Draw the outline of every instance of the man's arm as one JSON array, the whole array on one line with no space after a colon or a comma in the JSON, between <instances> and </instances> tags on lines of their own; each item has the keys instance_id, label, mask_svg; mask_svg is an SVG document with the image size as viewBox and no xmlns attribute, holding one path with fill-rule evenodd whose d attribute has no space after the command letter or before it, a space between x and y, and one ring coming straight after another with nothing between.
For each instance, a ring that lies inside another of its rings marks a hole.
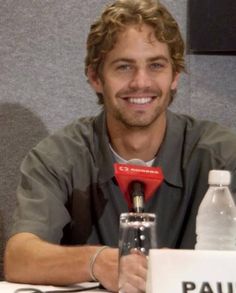
<instances>
[{"instance_id":1,"label":"man's arm","mask_svg":"<svg viewBox=\"0 0 236 293\"><path fill-rule=\"evenodd\" d=\"M72 284L82 282L91 281L90 270L89 265L91 257L96 253L98 247L94 246L63 246L45 242L35 235L30 233L20 233L11 237L8 242L6 248L4 265L5 277L7 281L24 283L39 284L62 285ZM101 252L97 257L93 269L94 274L98 281L107 289L111 291L117 291L118 285L118 249L108 248L101 251Z\"/></svg>"}]
</instances>

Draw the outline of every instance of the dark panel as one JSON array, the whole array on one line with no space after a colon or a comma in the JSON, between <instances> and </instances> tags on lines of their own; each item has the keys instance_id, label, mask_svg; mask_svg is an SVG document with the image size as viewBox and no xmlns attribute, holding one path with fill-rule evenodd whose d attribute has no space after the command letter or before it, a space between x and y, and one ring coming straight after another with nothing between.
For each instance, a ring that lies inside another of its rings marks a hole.
<instances>
[{"instance_id":1,"label":"dark panel","mask_svg":"<svg viewBox=\"0 0 236 293\"><path fill-rule=\"evenodd\" d=\"M220 52L225 53L236 52L236 0L189 0L189 7L188 20L189 26L188 33L189 47L190 51L199 52Z\"/></svg>"}]
</instances>

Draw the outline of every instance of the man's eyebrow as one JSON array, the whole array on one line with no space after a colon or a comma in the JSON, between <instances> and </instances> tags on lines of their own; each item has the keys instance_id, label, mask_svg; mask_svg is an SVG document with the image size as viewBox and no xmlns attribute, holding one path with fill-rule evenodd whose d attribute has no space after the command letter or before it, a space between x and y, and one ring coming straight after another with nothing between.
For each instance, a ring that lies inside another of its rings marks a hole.
<instances>
[{"instance_id":1,"label":"man's eyebrow","mask_svg":"<svg viewBox=\"0 0 236 293\"><path fill-rule=\"evenodd\" d=\"M167 56L161 55L157 55L159 56L155 56L150 58L148 58L149 63L150 62L162 60L161 61L169 62L170 61L169 58L165 57Z\"/></svg>"},{"instance_id":2,"label":"man's eyebrow","mask_svg":"<svg viewBox=\"0 0 236 293\"><path fill-rule=\"evenodd\" d=\"M170 61L166 56L162 55L156 55L158 56L151 57L147 59L148 62L159 61L161 61L170 62ZM130 63L136 63L135 59L129 58L118 58L116 59L111 62L111 64L115 64L119 62Z\"/></svg>"},{"instance_id":3,"label":"man's eyebrow","mask_svg":"<svg viewBox=\"0 0 236 293\"><path fill-rule=\"evenodd\" d=\"M119 63L117 62L131 63L135 63L135 60L131 58L118 58L114 60L110 63L112 64Z\"/></svg>"}]
</instances>

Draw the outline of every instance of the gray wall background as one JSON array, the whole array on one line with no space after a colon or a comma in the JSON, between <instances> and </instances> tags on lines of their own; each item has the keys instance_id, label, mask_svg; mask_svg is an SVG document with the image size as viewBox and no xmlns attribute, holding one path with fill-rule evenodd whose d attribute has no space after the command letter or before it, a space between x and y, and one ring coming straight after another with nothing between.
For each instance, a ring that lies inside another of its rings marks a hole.
<instances>
[{"instance_id":1,"label":"gray wall background","mask_svg":"<svg viewBox=\"0 0 236 293\"><path fill-rule=\"evenodd\" d=\"M96 103L96 98L86 81L84 73L85 41L91 23L101 11L104 5L112 1L102 0L0 0L0 247L0 267L2 263L1 257L12 220L12 212L15 206L15 190L17 185L19 164L29 149L45 136L67 124L77 117L96 113L99 109ZM189 114L199 118L214 120L232 128L236 129L236 79L236 56L217 56L195 55L187 54L186 59L188 73L182 76L177 96L171 108L176 111ZM163 0L163 2L175 16L185 39L187 39L187 0Z\"/></svg>"}]
</instances>

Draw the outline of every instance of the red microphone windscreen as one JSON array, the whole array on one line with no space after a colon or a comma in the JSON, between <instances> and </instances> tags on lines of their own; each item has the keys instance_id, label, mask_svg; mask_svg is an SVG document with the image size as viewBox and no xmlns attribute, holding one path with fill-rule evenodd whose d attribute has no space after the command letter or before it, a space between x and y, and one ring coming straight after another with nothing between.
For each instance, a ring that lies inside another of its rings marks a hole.
<instances>
[{"instance_id":1,"label":"red microphone windscreen","mask_svg":"<svg viewBox=\"0 0 236 293\"><path fill-rule=\"evenodd\" d=\"M141 181L144 185L144 191L145 201L149 199L160 185L163 182L164 178L162 171L160 167L154 167L142 166L134 164L114 163L114 169L115 177L121 190L123 193L128 204L129 209L133 206L130 198L129 189L131 182L136 181Z\"/></svg>"}]
</instances>

